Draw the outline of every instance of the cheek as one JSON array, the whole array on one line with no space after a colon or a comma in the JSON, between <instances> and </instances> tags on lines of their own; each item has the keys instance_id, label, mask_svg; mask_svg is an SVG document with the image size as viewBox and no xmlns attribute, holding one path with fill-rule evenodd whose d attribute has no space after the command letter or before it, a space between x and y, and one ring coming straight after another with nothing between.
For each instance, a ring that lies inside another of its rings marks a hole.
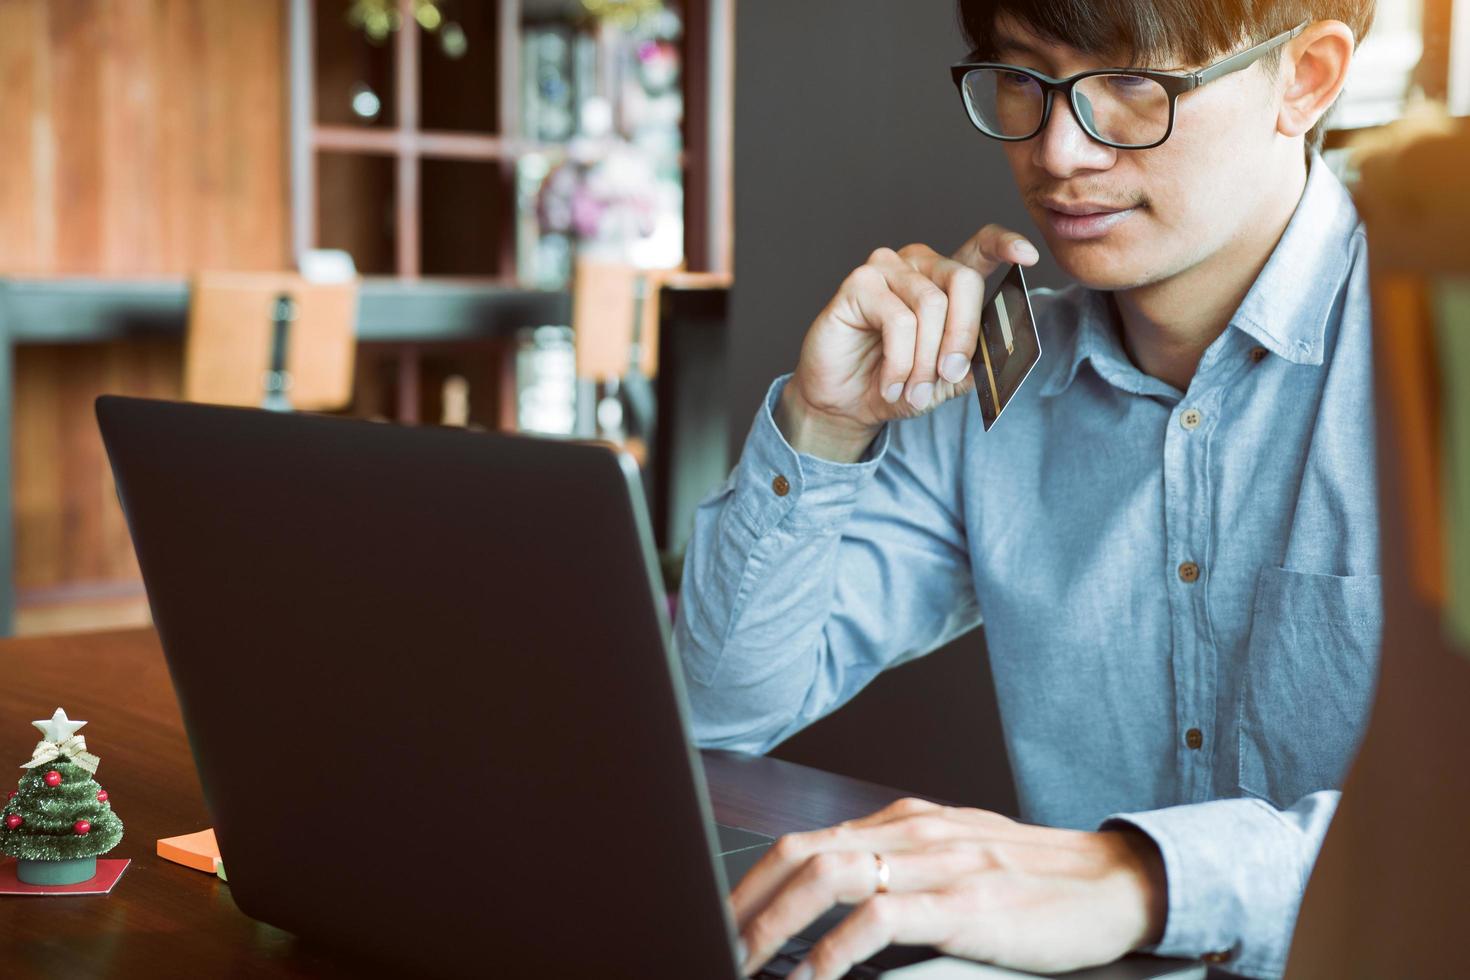
<instances>
[{"instance_id":1,"label":"cheek","mask_svg":"<svg viewBox=\"0 0 1470 980\"><path fill-rule=\"evenodd\" d=\"M1252 163L1251 148L1238 143L1235 120L1219 119L1220 125L1199 125L1177 128L1174 136L1159 149L1170 152L1148 171L1147 189L1155 203L1153 215L1159 234L1171 239L1182 253L1208 253L1236 236L1250 215L1250 205L1260 194L1258 167Z\"/></svg>"},{"instance_id":2,"label":"cheek","mask_svg":"<svg viewBox=\"0 0 1470 980\"><path fill-rule=\"evenodd\" d=\"M1033 165L1030 160L1031 151L1029 142L1002 142L1000 144L1013 177L1014 185L1024 193L1025 189L1036 183Z\"/></svg>"},{"instance_id":3,"label":"cheek","mask_svg":"<svg viewBox=\"0 0 1470 980\"><path fill-rule=\"evenodd\" d=\"M1209 125L1190 125L1182 110L1170 139L1160 147L1140 153L1134 162L1136 183L1149 201L1147 228L1151 234L1170 241L1174 250L1189 250L1190 246L1211 240L1211 223L1241 190L1232 179L1222 179L1231 166L1232 153L1227 140L1221 140Z\"/></svg>"},{"instance_id":4,"label":"cheek","mask_svg":"<svg viewBox=\"0 0 1470 980\"><path fill-rule=\"evenodd\" d=\"M1201 91L1196 98L1179 101L1174 134L1161 149L1170 153L1164 168L1170 175L1175 201L1182 211L1240 212L1249 210L1250 203L1258 194L1262 159L1268 141L1263 138L1261 107L1253 93L1222 89L1216 92Z\"/></svg>"}]
</instances>

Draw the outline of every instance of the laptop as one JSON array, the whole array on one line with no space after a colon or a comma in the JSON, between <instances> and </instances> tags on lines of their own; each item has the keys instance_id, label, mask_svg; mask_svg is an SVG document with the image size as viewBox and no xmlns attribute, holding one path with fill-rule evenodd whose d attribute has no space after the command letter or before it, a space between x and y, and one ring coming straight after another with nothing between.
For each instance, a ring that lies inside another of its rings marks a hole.
<instances>
[{"instance_id":1,"label":"laptop","mask_svg":"<svg viewBox=\"0 0 1470 980\"><path fill-rule=\"evenodd\" d=\"M688 719L637 468L630 458L600 446L458 430L106 396L97 400L97 416L236 903L245 914L319 943L427 975L737 978L736 938L725 895L771 839L715 825ZM1086 977L1201 976L1173 962L1134 958ZM867 976L935 957L932 951L894 947L853 974ZM785 976L837 912L789 946L763 976Z\"/></svg>"}]
</instances>

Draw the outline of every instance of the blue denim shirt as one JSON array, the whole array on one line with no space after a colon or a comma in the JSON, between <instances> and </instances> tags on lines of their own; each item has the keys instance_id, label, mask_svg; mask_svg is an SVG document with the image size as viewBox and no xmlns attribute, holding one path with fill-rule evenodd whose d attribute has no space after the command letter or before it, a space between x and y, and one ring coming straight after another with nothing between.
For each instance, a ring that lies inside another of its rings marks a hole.
<instances>
[{"instance_id":1,"label":"blue denim shirt","mask_svg":"<svg viewBox=\"0 0 1470 980\"><path fill-rule=\"evenodd\" d=\"M921 418L886 425L863 462L841 465L792 451L771 418L785 378L773 384L730 479L701 505L687 557L677 639L700 744L761 753L844 703L884 669L928 652L983 622L1024 820L1084 830L1123 820L1149 834L1161 850L1168 879L1168 920L1158 952L1191 956L1228 951L1230 970L1271 977L1283 970L1300 897L1363 729L1375 682L1381 624L1368 288L1364 236L1350 197L1318 157L1292 221L1228 327L1205 352L1186 392L1142 372L1128 359L1106 294L1075 287L1034 297L1044 359L990 432L984 433L975 396L952 400Z\"/></svg>"}]
</instances>

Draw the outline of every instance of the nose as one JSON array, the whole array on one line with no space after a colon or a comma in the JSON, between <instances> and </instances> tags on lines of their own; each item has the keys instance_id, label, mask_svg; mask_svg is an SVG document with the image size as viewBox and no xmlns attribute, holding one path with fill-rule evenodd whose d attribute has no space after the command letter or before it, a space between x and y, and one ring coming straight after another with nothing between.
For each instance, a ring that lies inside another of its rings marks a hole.
<instances>
[{"instance_id":1,"label":"nose","mask_svg":"<svg viewBox=\"0 0 1470 980\"><path fill-rule=\"evenodd\" d=\"M1108 169L1115 163L1118 151L1091 138L1083 128L1074 112L1080 112L1088 122L1092 121L1092 105L1079 91L1077 110L1059 93L1053 96L1053 102L1047 125L1032 141L1034 163L1045 170L1051 176L1059 179L1071 176L1080 171Z\"/></svg>"}]
</instances>

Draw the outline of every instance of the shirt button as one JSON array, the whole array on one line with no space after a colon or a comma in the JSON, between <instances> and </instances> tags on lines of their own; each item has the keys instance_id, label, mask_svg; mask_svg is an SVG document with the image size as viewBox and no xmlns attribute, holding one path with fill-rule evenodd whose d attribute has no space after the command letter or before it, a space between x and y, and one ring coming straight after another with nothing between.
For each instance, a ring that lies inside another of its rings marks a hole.
<instances>
[{"instance_id":1,"label":"shirt button","mask_svg":"<svg viewBox=\"0 0 1470 980\"><path fill-rule=\"evenodd\" d=\"M1211 964L1223 964L1229 962L1233 956L1232 950L1223 950L1204 954L1201 958L1204 961Z\"/></svg>"},{"instance_id":2,"label":"shirt button","mask_svg":"<svg viewBox=\"0 0 1470 980\"><path fill-rule=\"evenodd\" d=\"M1201 730L1197 728L1191 728L1186 732L1185 740L1187 747L1192 750L1196 750L1200 749L1203 743L1203 736Z\"/></svg>"},{"instance_id":3,"label":"shirt button","mask_svg":"<svg viewBox=\"0 0 1470 980\"><path fill-rule=\"evenodd\" d=\"M1178 571L1179 578L1187 584L1191 584L1198 580L1200 573L1200 568L1195 562L1184 562L1179 566Z\"/></svg>"},{"instance_id":4,"label":"shirt button","mask_svg":"<svg viewBox=\"0 0 1470 980\"><path fill-rule=\"evenodd\" d=\"M772 488L775 494L779 497L784 497L790 492L790 485L788 479L783 475L777 475L772 482Z\"/></svg>"},{"instance_id":5,"label":"shirt button","mask_svg":"<svg viewBox=\"0 0 1470 980\"><path fill-rule=\"evenodd\" d=\"M1268 353L1266 348L1258 346L1253 349L1250 353L1250 358L1253 363L1259 363L1265 359Z\"/></svg>"},{"instance_id":6,"label":"shirt button","mask_svg":"<svg viewBox=\"0 0 1470 980\"><path fill-rule=\"evenodd\" d=\"M1202 413L1196 409L1189 409L1182 413L1180 421L1183 428L1191 431L1197 428L1203 420Z\"/></svg>"}]
</instances>

